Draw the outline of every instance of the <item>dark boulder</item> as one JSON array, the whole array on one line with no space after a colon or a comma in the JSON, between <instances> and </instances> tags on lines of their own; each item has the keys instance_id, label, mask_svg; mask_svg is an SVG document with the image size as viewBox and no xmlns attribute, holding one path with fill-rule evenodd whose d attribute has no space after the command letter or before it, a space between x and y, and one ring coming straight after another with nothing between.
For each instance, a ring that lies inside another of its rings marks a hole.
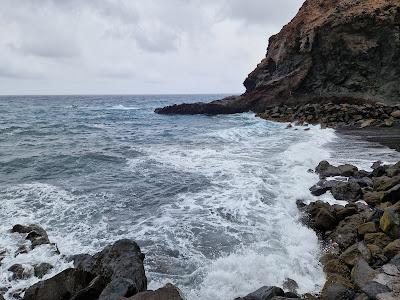
<instances>
[{"instance_id":1,"label":"dark boulder","mask_svg":"<svg viewBox=\"0 0 400 300\"><path fill-rule=\"evenodd\" d=\"M52 268L53 270L53 266L51 264L47 263L41 263L39 264L34 266L34 275L40 279L45 275L49 273Z\"/></svg>"},{"instance_id":2,"label":"dark boulder","mask_svg":"<svg viewBox=\"0 0 400 300\"><path fill-rule=\"evenodd\" d=\"M361 289L365 294L367 294L370 299L377 299L377 295L391 292L392 290L386 286L374 281L370 281L363 285Z\"/></svg>"},{"instance_id":3,"label":"dark boulder","mask_svg":"<svg viewBox=\"0 0 400 300\"><path fill-rule=\"evenodd\" d=\"M33 275L25 269L23 265L19 264L14 264L7 270L12 273L12 278L13 280L20 279L24 279L28 278Z\"/></svg>"},{"instance_id":4,"label":"dark boulder","mask_svg":"<svg viewBox=\"0 0 400 300\"><path fill-rule=\"evenodd\" d=\"M171 284L168 284L163 287L155 291L148 291L142 292L128 299L131 300L183 300L185 299L181 292L178 288Z\"/></svg>"},{"instance_id":5,"label":"dark boulder","mask_svg":"<svg viewBox=\"0 0 400 300\"><path fill-rule=\"evenodd\" d=\"M337 200L355 201L359 199L361 195L361 188L359 184L355 181L354 180L350 180L347 182L339 182L335 185L332 187L331 192L334 198Z\"/></svg>"},{"instance_id":6,"label":"dark boulder","mask_svg":"<svg viewBox=\"0 0 400 300\"><path fill-rule=\"evenodd\" d=\"M339 181L333 180L327 181L329 180L320 180L318 183L310 188L311 194L315 196L320 196L324 194L328 191L332 189Z\"/></svg>"},{"instance_id":7,"label":"dark boulder","mask_svg":"<svg viewBox=\"0 0 400 300\"><path fill-rule=\"evenodd\" d=\"M349 177L353 176L358 172L358 168L354 166L349 164L344 164L346 165L339 165L338 168L340 172L340 175L345 177Z\"/></svg>"},{"instance_id":8,"label":"dark boulder","mask_svg":"<svg viewBox=\"0 0 400 300\"><path fill-rule=\"evenodd\" d=\"M121 240L116 242L112 245L107 247L102 251L93 256L87 255L80 255L73 257L74 262L74 266L78 269L82 270L107 278L109 283L102 293L99 299L118 299L113 296L119 293L119 297L124 296L132 296L147 289L147 278L146 278L143 264L144 256L139 247L134 241L128 240Z\"/></svg>"},{"instance_id":9,"label":"dark boulder","mask_svg":"<svg viewBox=\"0 0 400 300\"><path fill-rule=\"evenodd\" d=\"M316 166L315 172L320 175L321 178L323 178L335 176L339 176L341 173L338 167L336 167L332 165L327 161L321 161L317 167Z\"/></svg>"},{"instance_id":10,"label":"dark boulder","mask_svg":"<svg viewBox=\"0 0 400 300\"><path fill-rule=\"evenodd\" d=\"M45 244L50 244L50 242L48 236L46 232L41 226L34 224L26 226L18 224L13 227L11 231L12 232L14 233L27 234L26 237L27 240L31 241L31 245L32 249L36 247L37 246Z\"/></svg>"},{"instance_id":11,"label":"dark boulder","mask_svg":"<svg viewBox=\"0 0 400 300\"><path fill-rule=\"evenodd\" d=\"M382 202L388 202L395 203L399 201L400 199L400 184L397 184L384 193L384 195L382 198Z\"/></svg>"},{"instance_id":12,"label":"dark boulder","mask_svg":"<svg viewBox=\"0 0 400 300\"><path fill-rule=\"evenodd\" d=\"M64 300L73 299L73 296L90 284L90 282L94 279L94 275L88 272L71 268L65 270L62 272L51 278L37 283L27 289L24 296L23 300ZM97 298L87 299L88 300L94 300Z\"/></svg>"},{"instance_id":13,"label":"dark boulder","mask_svg":"<svg viewBox=\"0 0 400 300\"><path fill-rule=\"evenodd\" d=\"M278 296L284 296L284 292L281 288L277 287L265 286L256 291L247 295L248 296L243 297L235 298L235 300L270 300L275 297Z\"/></svg>"}]
</instances>

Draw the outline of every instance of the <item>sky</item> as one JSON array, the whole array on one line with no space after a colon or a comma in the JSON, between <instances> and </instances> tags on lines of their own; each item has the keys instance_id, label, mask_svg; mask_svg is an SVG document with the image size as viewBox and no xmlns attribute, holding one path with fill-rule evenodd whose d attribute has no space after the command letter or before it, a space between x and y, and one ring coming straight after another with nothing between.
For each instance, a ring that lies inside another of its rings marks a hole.
<instances>
[{"instance_id":1,"label":"sky","mask_svg":"<svg viewBox=\"0 0 400 300\"><path fill-rule=\"evenodd\" d=\"M301 0L96 0L0 0L0 95L31 94L141 94L240 93L244 91L242 84L248 73L252 71L265 55L269 36L278 33L283 26L292 19L302 4Z\"/></svg>"}]
</instances>

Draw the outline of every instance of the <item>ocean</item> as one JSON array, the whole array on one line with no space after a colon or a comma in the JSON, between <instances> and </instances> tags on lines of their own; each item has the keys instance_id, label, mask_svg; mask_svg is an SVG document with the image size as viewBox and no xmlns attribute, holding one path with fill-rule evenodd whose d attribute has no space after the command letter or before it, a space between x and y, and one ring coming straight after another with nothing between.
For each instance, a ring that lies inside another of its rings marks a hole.
<instances>
[{"instance_id":1,"label":"ocean","mask_svg":"<svg viewBox=\"0 0 400 300\"><path fill-rule=\"evenodd\" d=\"M35 263L49 262L56 268L43 279L53 276L70 265L65 258L72 254L97 252L118 239L127 238L135 240L146 254L145 266L150 288L155 289L170 281L178 286L189 300L230 300L253 291L264 285L281 285L287 277L299 283L299 292L319 291L326 278L318 260L322 250L315 233L300 223L296 200L313 201L308 188L318 181L318 176L310 172L323 158L335 163L351 162L367 169L374 160L384 158L388 163L400 160L398 153L378 145L339 136L331 129L323 130L315 126L286 129L286 125L258 119L253 113L217 116L168 116L155 114L153 109L174 103L208 101L220 98L225 95L156 95L148 96L0 96L0 249L6 252L0 266L0 290L7 291L5 299L14 299L12 295L38 281L34 276L21 280L13 280L7 270L14 263L21 263L29 271ZM15 251L25 242L20 235L9 233L12 226L19 223L26 224L37 223L45 228L51 241L56 243L62 255L57 255L46 246L41 246L28 253L15 256ZM333 201L330 195L324 195L323 200Z\"/></svg>"}]
</instances>

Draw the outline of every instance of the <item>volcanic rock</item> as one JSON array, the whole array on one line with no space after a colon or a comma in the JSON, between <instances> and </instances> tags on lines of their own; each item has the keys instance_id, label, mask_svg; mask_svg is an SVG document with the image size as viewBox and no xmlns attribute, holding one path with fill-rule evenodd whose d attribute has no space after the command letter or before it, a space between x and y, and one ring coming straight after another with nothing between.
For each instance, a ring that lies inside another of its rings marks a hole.
<instances>
[{"instance_id":1,"label":"volcanic rock","mask_svg":"<svg viewBox=\"0 0 400 300\"><path fill-rule=\"evenodd\" d=\"M400 101L400 40L398 35L400 30L400 2L396 0L337 0L333 1L319 0L307 0L293 19L280 32L269 39L267 55L257 67L244 81L246 92L241 96L209 104L184 105L155 110L159 113L182 113L186 114L201 113L211 114L249 111L262 112L268 107L285 103L322 102L329 100L340 100L353 103L377 101L392 105ZM394 119L399 113L391 113ZM341 116L345 122L346 115Z\"/></svg>"}]
</instances>

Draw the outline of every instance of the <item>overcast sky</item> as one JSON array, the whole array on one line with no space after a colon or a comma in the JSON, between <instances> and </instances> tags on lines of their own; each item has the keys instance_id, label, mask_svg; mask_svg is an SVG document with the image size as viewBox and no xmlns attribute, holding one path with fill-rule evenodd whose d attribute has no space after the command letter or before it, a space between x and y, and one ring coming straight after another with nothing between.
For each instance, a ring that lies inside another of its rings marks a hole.
<instances>
[{"instance_id":1,"label":"overcast sky","mask_svg":"<svg viewBox=\"0 0 400 300\"><path fill-rule=\"evenodd\" d=\"M239 93L243 91L242 83L246 76L265 55L268 37L278 32L297 12L303 1L297 0L91 0L0 0L0 94L149 94L172 93Z\"/></svg>"}]
</instances>

